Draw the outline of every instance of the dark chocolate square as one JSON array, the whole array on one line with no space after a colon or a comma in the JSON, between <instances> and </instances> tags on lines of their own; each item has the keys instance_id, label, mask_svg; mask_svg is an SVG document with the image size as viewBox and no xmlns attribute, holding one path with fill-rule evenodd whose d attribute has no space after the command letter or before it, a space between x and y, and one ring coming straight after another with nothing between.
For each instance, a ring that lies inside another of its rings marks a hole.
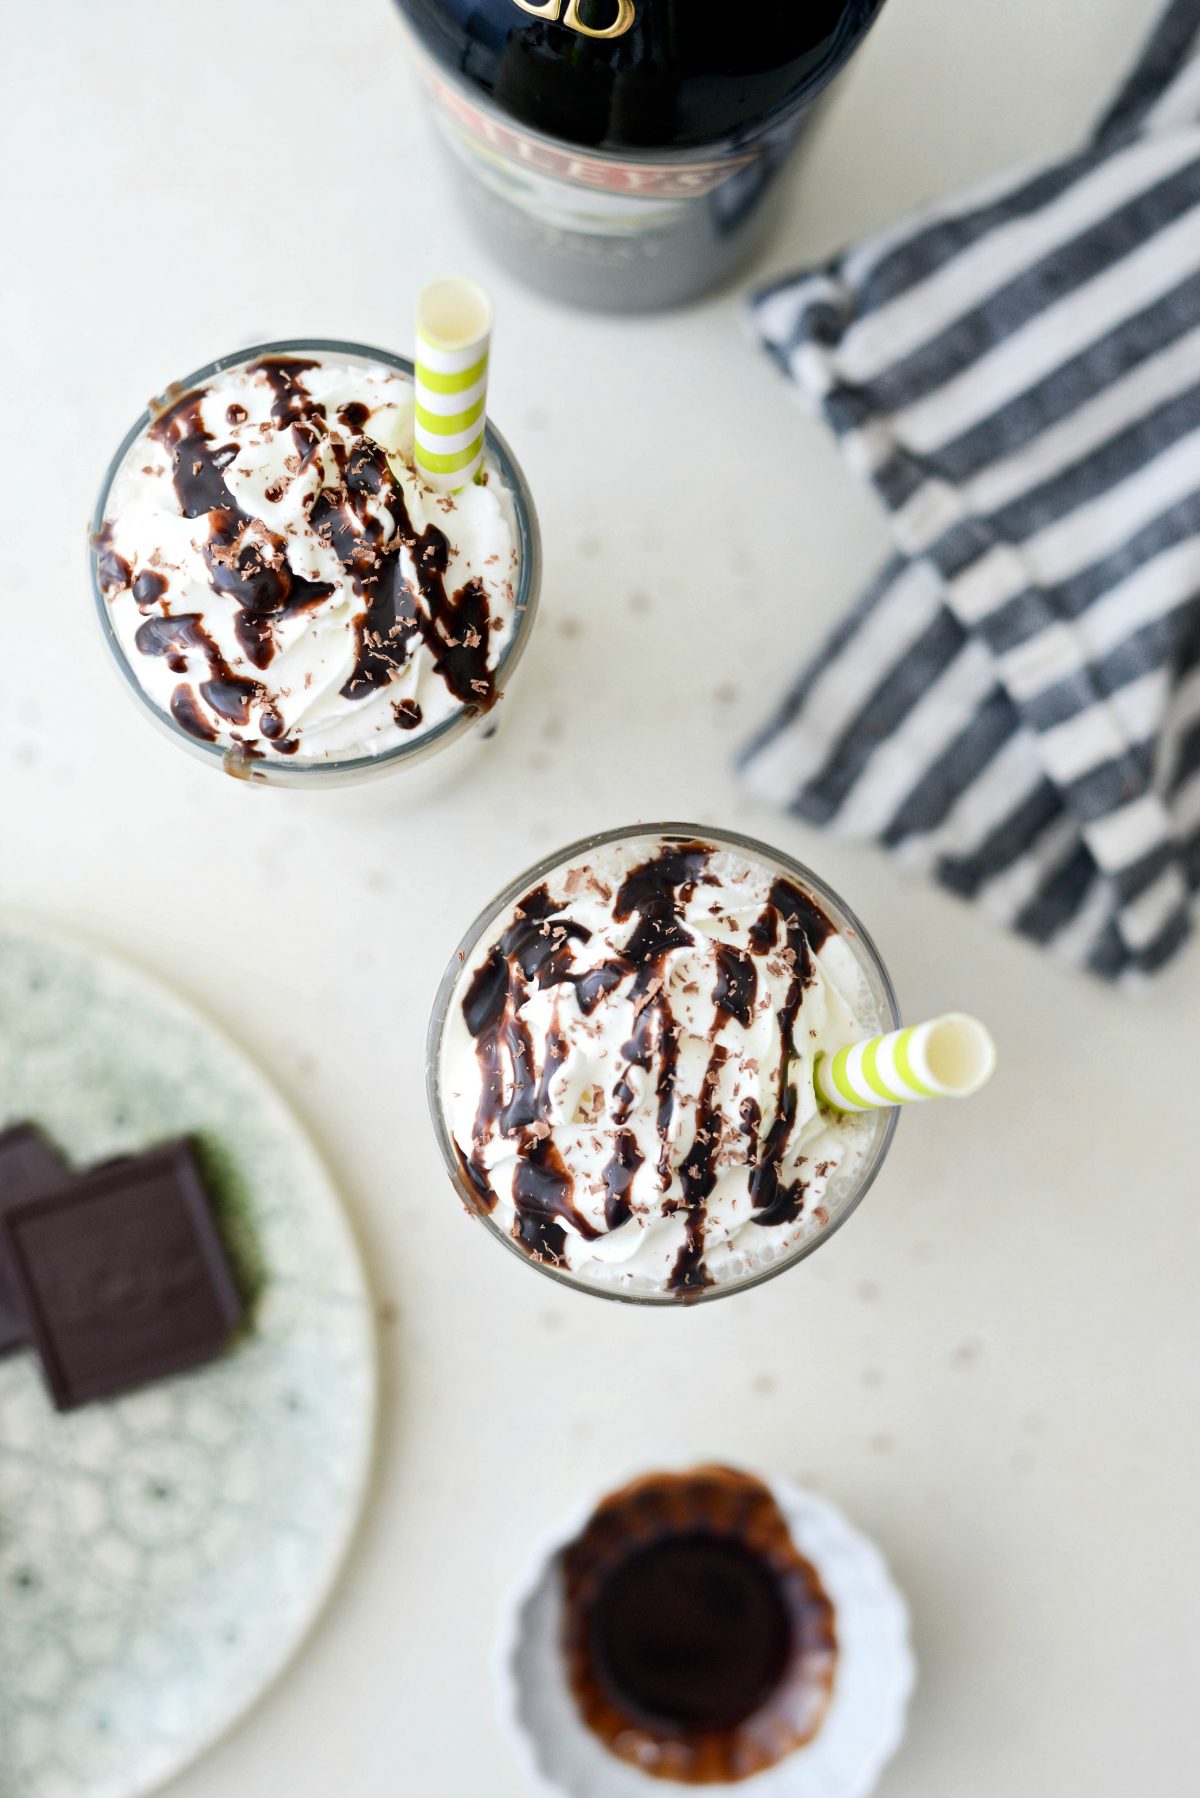
<instances>
[{"instance_id":1,"label":"dark chocolate square","mask_svg":"<svg viewBox=\"0 0 1200 1798\"><path fill-rule=\"evenodd\" d=\"M242 1316L241 1300L195 1160L186 1141L104 1165L47 1197L20 1204L0 1216L0 1229L33 1341L41 1357L46 1381L57 1407L65 1410L201 1364L217 1356Z\"/></svg>"},{"instance_id":2,"label":"dark chocolate square","mask_svg":"<svg viewBox=\"0 0 1200 1798\"><path fill-rule=\"evenodd\" d=\"M23 1122L0 1133L0 1213L4 1213L28 1201L42 1196L66 1184L71 1175L67 1165L34 1126ZM3 1244L0 1239L0 1356L25 1344L29 1334L23 1307Z\"/></svg>"}]
</instances>

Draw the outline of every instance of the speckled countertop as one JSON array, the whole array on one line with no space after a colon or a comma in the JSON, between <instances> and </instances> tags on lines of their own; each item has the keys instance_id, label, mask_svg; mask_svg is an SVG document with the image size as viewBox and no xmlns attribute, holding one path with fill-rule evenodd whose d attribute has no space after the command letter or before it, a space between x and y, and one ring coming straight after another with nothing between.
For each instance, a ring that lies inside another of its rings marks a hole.
<instances>
[{"instance_id":1,"label":"speckled countertop","mask_svg":"<svg viewBox=\"0 0 1200 1798\"><path fill-rule=\"evenodd\" d=\"M788 670L837 617L885 549L884 524L819 428L800 417L743 338L736 294L663 320L629 324L568 315L519 290L478 255L453 214L388 1L73 4L27 9L10 36L3 118L13 257L0 297L6 351L0 685L0 900L87 932L173 982L241 1040L310 1122L341 1183L367 1251L384 1323L384 1430L375 1496L340 1596L287 1682L176 1788L181 1798L286 1790L292 1798L517 1798L521 1787L492 1723L486 1663L494 1601L548 1523L630 1466L717 1456L811 1482L878 1538L913 1604L922 1677L907 1744L883 1782L884 1798L1043 1793L1190 1798L1200 1565L1193 1551L1198 1442L1193 1058L1200 966L1195 952L1140 1004L1063 971L867 850L836 846L741 795L728 759ZM814 863L871 925L911 1018L962 1004L994 1025L1003 1071L979 1101L905 1117L885 1175L855 1220L809 1264L751 1295L685 1315L628 1312L557 1290L503 1254L459 1213L427 1125L422 1080L424 1022L444 960L477 907L523 865L586 829L665 814L754 830ZM105 664L86 586L84 528L104 464L148 394L214 355L262 339L308 332L409 348L414 293L426 278L461 269L484 276L498 303L491 409L532 479L547 542L543 615L492 753L447 793L413 806L399 782L321 795L257 792L215 776L151 732ZM762 266L774 272L939 191L1066 144L1101 100L1154 8L1150 0L1010 0L1005 6L893 0L796 182L793 220Z\"/></svg>"}]
</instances>

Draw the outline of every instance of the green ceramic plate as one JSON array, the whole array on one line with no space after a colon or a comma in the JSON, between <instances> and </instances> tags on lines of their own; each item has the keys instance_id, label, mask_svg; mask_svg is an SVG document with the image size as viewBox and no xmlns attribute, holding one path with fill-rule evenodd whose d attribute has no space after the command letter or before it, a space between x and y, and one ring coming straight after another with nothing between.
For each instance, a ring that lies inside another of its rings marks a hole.
<instances>
[{"instance_id":1,"label":"green ceramic plate","mask_svg":"<svg viewBox=\"0 0 1200 1798\"><path fill-rule=\"evenodd\" d=\"M232 1045L177 999L110 958L18 923L0 922L0 1124L35 1119L71 1160L81 1164L186 1132L197 1138L211 1191L250 1300L250 1330L216 1364L120 1399L60 1417L48 1404L33 1355L0 1359L0 1793L3 1798L134 1798L157 1787L219 1737L281 1672L315 1619L345 1555L366 1490L373 1432L376 1377L371 1308L359 1260L336 1195L307 1141L272 1090Z\"/></svg>"}]
</instances>

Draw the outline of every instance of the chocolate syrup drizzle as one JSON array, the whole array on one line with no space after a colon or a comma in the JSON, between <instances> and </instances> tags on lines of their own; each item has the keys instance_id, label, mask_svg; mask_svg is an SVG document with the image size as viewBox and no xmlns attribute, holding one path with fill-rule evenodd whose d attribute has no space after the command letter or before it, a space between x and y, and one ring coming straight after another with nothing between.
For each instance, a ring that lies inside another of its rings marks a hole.
<instances>
[{"instance_id":1,"label":"chocolate syrup drizzle","mask_svg":"<svg viewBox=\"0 0 1200 1798\"><path fill-rule=\"evenodd\" d=\"M295 479L327 444L339 477L311 498L308 523L320 540L333 549L349 582L367 607L355 626L355 664L340 693L354 701L389 685L407 664L415 641L423 641L453 698L472 712L486 712L498 698L489 659L493 626L486 590L478 578L447 592L451 542L434 523L417 532L384 450L365 433L371 414L363 402L349 401L338 412L339 434L331 434L325 407L310 395L301 377L318 363L298 357L265 357L249 365L272 389L271 417L275 430L292 435ZM237 442L218 442L203 424L204 388L181 395L153 421L149 433L171 456L173 484L184 518L209 520L204 556L212 589L236 604L235 637L248 664L264 673L276 655L278 623L319 606L339 590L335 583L309 581L292 570L286 538L240 508L223 475L238 453ZM210 675L194 690L183 681L171 697L171 712L185 730L207 742L218 735L204 707L228 725L249 726L253 705L264 706L258 728L276 753L296 753L300 741L286 738L265 683L236 674L220 654L200 614L170 615L162 601L169 583L156 569L135 570L113 549L111 525L106 523L94 539L101 590L109 597L129 586L142 610L162 602L166 616L149 620L134 639L140 653L166 656L173 672L188 673L187 648L204 655ZM423 718L417 702L405 699L392 708L398 727L413 730ZM245 409L235 403L225 413L231 426L245 422ZM367 507L386 507L391 530ZM404 572L405 551L415 567L415 583ZM249 755L255 753L254 737L237 738Z\"/></svg>"},{"instance_id":2,"label":"chocolate syrup drizzle","mask_svg":"<svg viewBox=\"0 0 1200 1798\"><path fill-rule=\"evenodd\" d=\"M574 1203L575 1178L552 1139L551 1084L568 1050L559 1019L560 1007L574 1006L587 1017L615 992L634 1005L635 1023L608 1095L607 1124L614 1125L613 1152L603 1171L606 1231L624 1228L634 1216L631 1189L645 1158L628 1124L637 1098L630 1073L637 1067L653 1081L660 1148L655 1173L665 1194L673 1185L671 1127L675 1112L680 1030L667 990L668 957L697 942L682 916L698 885L720 886L708 863L717 851L703 842L670 840L658 854L630 871L611 902L615 921L636 920L623 949L592 968L576 969L573 945L590 942L591 932L570 915L570 899L556 902L544 882L523 897L508 925L467 984L461 1012L475 1044L481 1086L469 1154L458 1148L460 1166L479 1212L491 1212L498 1201L486 1168L487 1148L494 1138L507 1141L515 1154L513 1236L535 1259L562 1264L568 1228L587 1241L601 1234ZM678 1171L679 1195L664 1200L664 1210L683 1214L686 1237L668 1281L668 1289L684 1298L712 1283L705 1265L706 1204L718 1180L721 1145L742 1136L756 1223L767 1226L793 1221L803 1205L805 1181L785 1182L780 1171L796 1120L796 1096L790 1077L796 1054L794 1032L805 989L814 977L813 957L835 928L818 905L791 882L780 877L750 933L751 952L726 943L716 945L715 1023L689 1151ZM773 1110L764 1120L754 1099L744 1100L737 1123L720 1113L720 1081L730 1050L715 1039L730 1018L748 1028L759 988L755 956L779 958L791 974L777 1017L781 1056ZM524 1010L534 988L556 995L541 1066Z\"/></svg>"},{"instance_id":3,"label":"chocolate syrup drizzle","mask_svg":"<svg viewBox=\"0 0 1200 1798\"><path fill-rule=\"evenodd\" d=\"M106 521L92 539L92 544L96 557L98 577L102 591L108 596L130 585L134 576L129 564L112 546L112 524Z\"/></svg>"}]
</instances>

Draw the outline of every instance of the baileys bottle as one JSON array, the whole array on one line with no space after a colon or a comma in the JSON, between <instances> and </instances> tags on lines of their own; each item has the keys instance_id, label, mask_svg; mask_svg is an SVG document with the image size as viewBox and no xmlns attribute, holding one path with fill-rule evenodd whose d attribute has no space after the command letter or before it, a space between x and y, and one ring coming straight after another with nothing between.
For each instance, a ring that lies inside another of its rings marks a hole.
<instances>
[{"instance_id":1,"label":"baileys bottle","mask_svg":"<svg viewBox=\"0 0 1200 1798\"><path fill-rule=\"evenodd\" d=\"M771 222L777 178L817 100L868 30L884 0L397 0L415 33L427 91L477 224L497 254L534 283L565 300L622 311L678 304L723 281L755 248Z\"/></svg>"}]
</instances>

